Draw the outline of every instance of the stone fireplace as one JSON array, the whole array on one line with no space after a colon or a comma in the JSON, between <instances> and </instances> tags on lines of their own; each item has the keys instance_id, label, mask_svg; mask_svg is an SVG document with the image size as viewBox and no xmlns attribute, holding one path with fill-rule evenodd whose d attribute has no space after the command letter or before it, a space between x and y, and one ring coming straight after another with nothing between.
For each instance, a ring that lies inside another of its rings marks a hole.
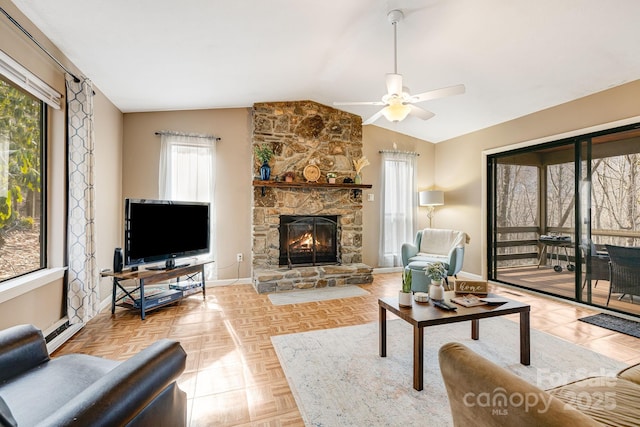
<instances>
[{"instance_id":1,"label":"stone fireplace","mask_svg":"<svg viewBox=\"0 0 640 427\"><path fill-rule=\"evenodd\" d=\"M252 240L253 280L256 290L261 293L300 289L368 283L372 282L372 268L362 263L362 190L354 184L344 184L344 178L354 179L353 161L362 157L362 124L361 117L310 101L255 103L253 110L253 145L270 144L275 154L271 161L271 180L267 182L259 181L259 162L255 160L252 173L254 177ZM316 165L322 173L317 183L308 183L302 173L308 164ZM328 238L329 242L311 241L301 230L306 228L322 232L321 239ZM283 233L288 229L293 230L294 242L283 241ZM337 184L327 184L327 172L337 173ZM285 183L283 176L288 171L295 175L293 183ZM297 252L294 257L296 262L290 262L292 249ZM331 229L332 236L324 236Z\"/></svg>"}]
</instances>

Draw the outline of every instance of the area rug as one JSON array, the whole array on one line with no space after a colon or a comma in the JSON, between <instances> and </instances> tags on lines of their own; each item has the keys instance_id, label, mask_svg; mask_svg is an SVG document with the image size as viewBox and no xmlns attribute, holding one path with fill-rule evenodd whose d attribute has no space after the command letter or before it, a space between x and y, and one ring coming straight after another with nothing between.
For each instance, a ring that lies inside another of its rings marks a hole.
<instances>
[{"instance_id":1,"label":"area rug","mask_svg":"<svg viewBox=\"0 0 640 427\"><path fill-rule=\"evenodd\" d=\"M348 286L328 287L316 289L287 291L269 294L269 299L273 305L282 305L303 303L353 297L369 295L369 292L357 286Z\"/></svg>"},{"instance_id":2,"label":"area rug","mask_svg":"<svg viewBox=\"0 0 640 427\"><path fill-rule=\"evenodd\" d=\"M398 318L387 322L387 358L378 356L378 323L271 337L272 341L306 426L452 426L448 400L439 369L437 353L442 344L452 341L461 342L485 357L544 389L591 375L614 375L626 365L584 348L539 331L531 330L531 367L519 364L519 324L508 319L494 318L480 321L480 341L470 340L470 322L430 327L425 329L425 347L424 390L419 392L412 388L412 327Z\"/></svg>"},{"instance_id":3,"label":"area rug","mask_svg":"<svg viewBox=\"0 0 640 427\"><path fill-rule=\"evenodd\" d=\"M625 334L638 338L640 338L640 322L626 319L604 313L594 315L578 319L581 321L608 329L617 332Z\"/></svg>"}]
</instances>

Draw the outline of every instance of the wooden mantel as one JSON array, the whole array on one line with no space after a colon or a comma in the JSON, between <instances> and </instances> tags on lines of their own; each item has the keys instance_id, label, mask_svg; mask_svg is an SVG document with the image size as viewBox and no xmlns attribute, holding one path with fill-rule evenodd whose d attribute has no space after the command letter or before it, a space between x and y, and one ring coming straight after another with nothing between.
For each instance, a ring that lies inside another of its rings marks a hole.
<instances>
[{"instance_id":1,"label":"wooden mantel","mask_svg":"<svg viewBox=\"0 0 640 427\"><path fill-rule=\"evenodd\" d=\"M253 180L253 187L262 187L262 196L264 196L266 187L283 188L289 188L310 189L314 188L319 189L319 188L328 189L344 189L353 190L354 196L364 189L372 188L371 184L340 183L331 184L331 183L303 182L297 182L275 181L271 180L267 181L261 180Z\"/></svg>"},{"instance_id":2,"label":"wooden mantel","mask_svg":"<svg viewBox=\"0 0 640 427\"><path fill-rule=\"evenodd\" d=\"M295 182L275 181L271 180L267 181L259 180L253 180L253 186L260 187L269 187L292 188L321 188L365 189L372 188L372 184L337 183L333 184L328 183L306 182Z\"/></svg>"}]
</instances>

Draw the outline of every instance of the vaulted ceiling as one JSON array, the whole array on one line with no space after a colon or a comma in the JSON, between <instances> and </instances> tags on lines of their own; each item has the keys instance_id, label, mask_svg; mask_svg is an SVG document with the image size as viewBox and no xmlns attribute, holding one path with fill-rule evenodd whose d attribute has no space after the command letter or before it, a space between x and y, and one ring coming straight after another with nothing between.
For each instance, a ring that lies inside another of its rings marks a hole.
<instances>
[{"instance_id":1,"label":"vaulted ceiling","mask_svg":"<svg viewBox=\"0 0 640 427\"><path fill-rule=\"evenodd\" d=\"M302 100L309 99L331 106L334 101L377 101L386 93L385 74L393 72L393 29L386 16L390 10L401 9L405 17L398 25L398 71L413 94L462 83L466 86L466 94L419 103L437 115L426 122L412 116L397 124L381 118L373 124L432 142L438 142L496 124L640 78L639 26L640 0L400 0L394 1L372 0L247 0L229 1L207 0L54 0L50 1L12 0L14 4L42 30L83 73L123 112L245 107L257 102ZM344 110L369 118L379 107L373 106L340 106Z\"/></svg>"}]
</instances>

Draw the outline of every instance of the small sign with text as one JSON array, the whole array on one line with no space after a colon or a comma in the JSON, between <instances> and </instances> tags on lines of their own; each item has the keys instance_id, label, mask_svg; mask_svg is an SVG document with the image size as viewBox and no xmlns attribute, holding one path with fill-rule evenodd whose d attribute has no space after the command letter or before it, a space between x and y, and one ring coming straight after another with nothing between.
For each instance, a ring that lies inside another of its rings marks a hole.
<instances>
[{"instance_id":1,"label":"small sign with text","mask_svg":"<svg viewBox=\"0 0 640 427\"><path fill-rule=\"evenodd\" d=\"M454 291L457 293L486 295L488 292L488 285L487 281L464 280L460 280L456 279L454 285Z\"/></svg>"}]
</instances>

